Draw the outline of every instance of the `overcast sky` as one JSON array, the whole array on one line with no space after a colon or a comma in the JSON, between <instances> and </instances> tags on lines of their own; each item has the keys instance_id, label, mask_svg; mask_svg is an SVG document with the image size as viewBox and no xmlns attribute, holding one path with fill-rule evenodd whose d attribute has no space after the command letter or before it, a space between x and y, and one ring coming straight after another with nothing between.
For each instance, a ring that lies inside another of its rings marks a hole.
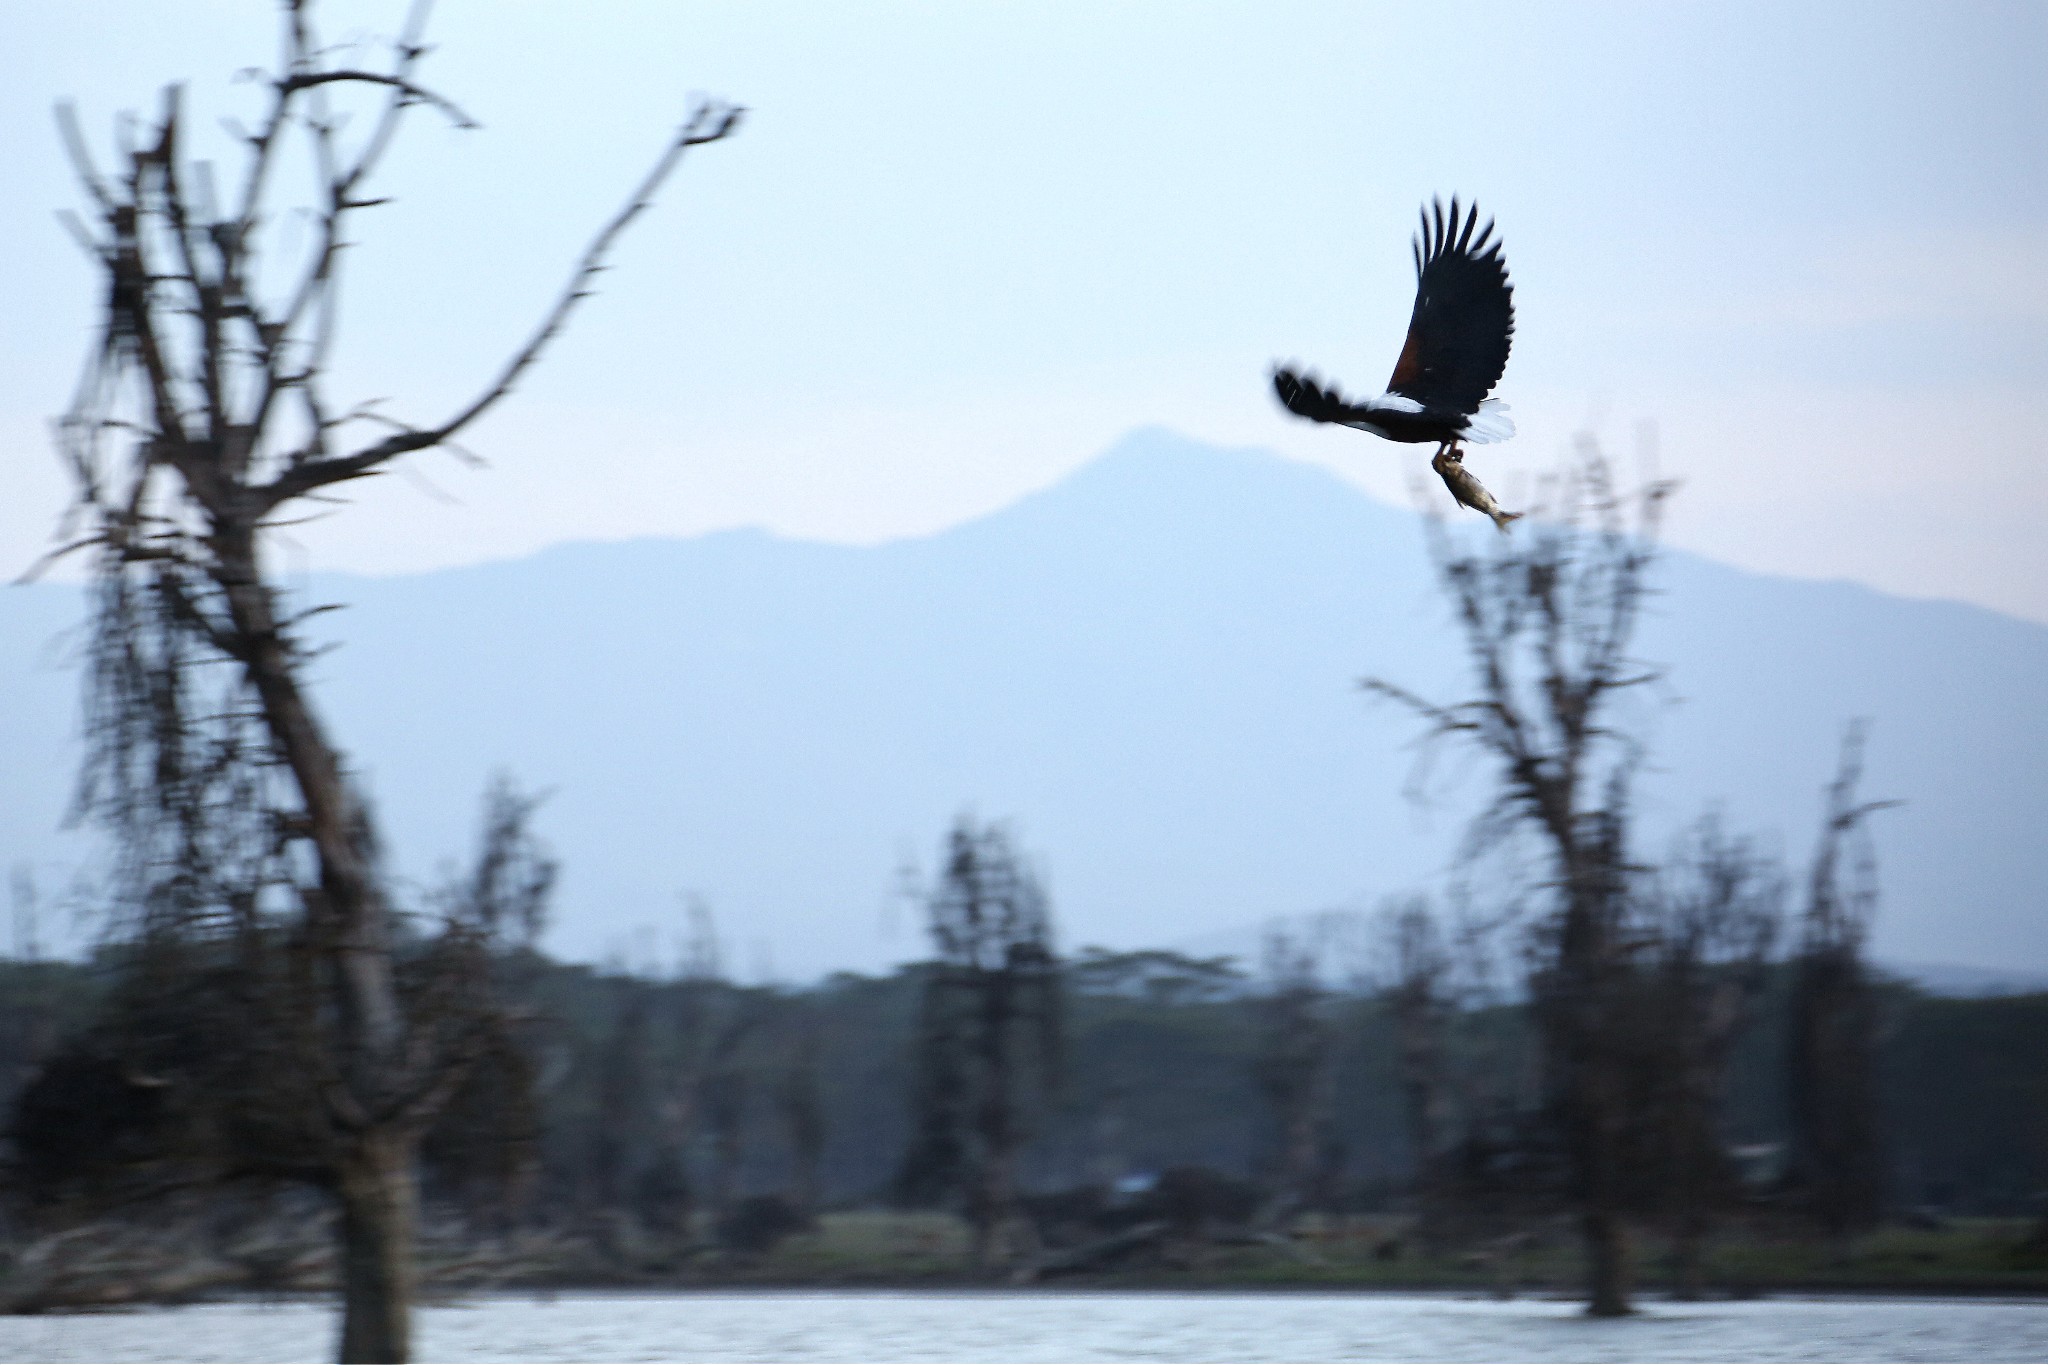
<instances>
[{"instance_id":1,"label":"overcast sky","mask_svg":"<svg viewBox=\"0 0 2048 1365\"><path fill-rule=\"evenodd\" d=\"M1522 434L1472 461L1506 501L1585 427L1626 449L1654 421L1664 470L1686 480L1670 529L1675 542L1748 567L1970 601L2048 622L2048 96L2048 7L2026 4L1487 5L623 3L583 5L444 0L426 76L484 125L458 133L422 110L380 186L398 202L362 220L346 317L344 378L423 422L465 399L544 307L571 260L701 89L751 106L743 135L687 163L547 365L472 436L493 467L476 472L433 454L294 541L294 563L383 572L504 557L551 543L759 524L794 535L864 542L937 529L1047 484L1132 427L1153 423L1322 463L1397 501L1425 462L1416 450L1287 419L1265 386L1273 360L1300 359L1362 391L1385 382L1413 296L1408 241L1417 205L1434 193L1472 195L1498 220L1517 290L1518 334L1502 387ZM74 202L48 112L69 95L97 138L171 79L188 79L194 111L249 112L256 92L228 77L273 55L273 6L254 0L96 0L90 5L9 5L0 50L0 248L9 264L0 346L0 567L25 565L47 541L66 492L44 435L77 370L96 285L51 212ZM331 0L320 8L336 38L391 32L396 6Z\"/></svg>"}]
</instances>

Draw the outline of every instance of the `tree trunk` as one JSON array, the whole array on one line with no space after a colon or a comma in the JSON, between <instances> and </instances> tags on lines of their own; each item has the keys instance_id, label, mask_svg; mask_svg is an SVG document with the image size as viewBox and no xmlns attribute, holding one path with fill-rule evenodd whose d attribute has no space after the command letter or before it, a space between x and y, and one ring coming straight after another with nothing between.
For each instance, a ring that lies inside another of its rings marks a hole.
<instances>
[{"instance_id":1,"label":"tree trunk","mask_svg":"<svg viewBox=\"0 0 2048 1365\"><path fill-rule=\"evenodd\" d=\"M339 1086L329 1100L339 1130L336 1178L342 1204L340 1255L344 1296L343 1361L395 1361L407 1359L411 1297L416 1134L401 1120L369 1117L387 1105L399 1076L403 1025L394 981L385 908L371 868L367 825L335 749L308 701L279 628L275 597L259 575L252 528L215 519L221 581L237 634L247 647L241 658L261 704L265 725L299 792L309 839L318 859L319 887L306 895L309 935L334 1007Z\"/></svg>"},{"instance_id":2,"label":"tree trunk","mask_svg":"<svg viewBox=\"0 0 2048 1365\"><path fill-rule=\"evenodd\" d=\"M1697 1301L1704 1297L1705 1282L1704 1265L1705 1233L1704 1219L1689 1219L1681 1224L1674 1237L1672 1249L1673 1271L1672 1298L1683 1301Z\"/></svg>"},{"instance_id":3,"label":"tree trunk","mask_svg":"<svg viewBox=\"0 0 2048 1365\"><path fill-rule=\"evenodd\" d=\"M1015 1164L1018 1133L1013 1101L1018 1059L1011 1034L1016 1015L1012 976L1005 968L983 971L980 1029L977 1041L982 1091L977 1108L975 1125L980 1157L976 1192L972 1197L975 1215L974 1257L977 1269L993 1269L1010 1251L1009 1223L1016 1211Z\"/></svg>"},{"instance_id":4,"label":"tree trunk","mask_svg":"<svg viewBox=\"0 0 2048 1365\"><path fill-rule=\"evenodd\" d=\"M410 1310L414 1287L413 1236L416 1208L414 1144L408 1134L386 1125L353 1136L342 1156L339 1185L341 1207L340 1254L344 1306L339 1358L343 1362L403 1362L410 1358Z\"/></svg>"},{"instance_id":5,"label":"tree trunk","mask_svg":"<svg viewBox=\"0 0 2048 1365\"><path fill-rule=\"evenodd\" d=\"M1592 1129L1583 1140L1580 1176L1584 1200L1581 1225L1586 1265L1587 1314L1598 1317L1619 1317L1632 1313L1629 1245L1617 1187L1621 1176L1621 1160L1609 1095L1601 1095L1593 1099L1580 1120Z\"/></svg>"},{"instance_id":6,"label":"tree trunk","mask_svg":"<svg viewBox=\"0 0 2048 1365\"><path fill-rule=\"evenodd\" d=\"M1612 1210L1589 1210L1583 1217L1582 1232L1587 1260L1588 1294L1586 1314L1596 1317L1618 1317L1631 1315L1627 1231L1622 1221Z\"/></svg>"},{"instance_id":7,"label":"tree trunk","mask_svg":"<svg viewBox=\"0 0 2048 1365\"><path fill-rule=\"evenodd\" d=\"M1588 1315L1614 1318L1631 1313L1629 1251L1623 1218L1626 1106L1617 1016L1617 950L1603 907L1593 895L1574 889L1581 901L1567 908L1559 950L1563 995L1561 1018L1566 1072L1564 1118L1572 1139L1574 1178L1582 1204L1582 1235L1586 1259ZM1589 879L1583 872L1572 880L1582 887Z\"/></svg>"}]
</instances>

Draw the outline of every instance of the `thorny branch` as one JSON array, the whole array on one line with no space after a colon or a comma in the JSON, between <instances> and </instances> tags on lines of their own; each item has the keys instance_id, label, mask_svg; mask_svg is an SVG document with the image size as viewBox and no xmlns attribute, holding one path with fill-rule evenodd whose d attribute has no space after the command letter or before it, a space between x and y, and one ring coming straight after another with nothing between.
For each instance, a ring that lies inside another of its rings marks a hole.
<instances>
[{"instance_id":1,"label":"thorny branch","mask_svg":"<svg viewBox=\"0 0 2048 1365\"><path fill-rule=\"evenodd\" d=\"M329 453L333 433L362 415L361 406L338 419L321 396L349 215L385 201L363 193L409 107L426 104L465 129L476 125L459 106L417 80L427 0L413 4L388 71L326 66L303 0L292 0L280 72L268 78L271 106L255 132L244 135L250 154L233 218L217 218L209 167L183 174L178 87L168 88L154 134L124 152L121 176L111 182L96 168L71 106L59 106L58 124L81 185L100 219L97 231L78 230L109 276L107 342L89 361L76 401L59 425L60 443L79 489L76 510L97 524L49 558L97 545L130 560L141 557L137 529L154 499L177 490L148 491L153 469L172 468L207 519L275 525L274 508L332 484L371 474L403 454L447 444L506 395L563 329L623 232L648 206L688 149L731 136L743 110L710 100L695 109L618 212L600 229L535 331L479 395L438 426L383 420L395 430L346 456ZM260 261L269 243L268 187L284 147L297 130L320 184L314 239L287 288L272 302L259 296ZM344 152L327 92L350 88L386 91L373 128L352 154ZM134 420L118 412L123 374L140 373L147 401ZM106 444L124 429L139 435L124 474ZM207 533L194 524L175 533L192 543L195 563L207 559ZM288 415L277 400L295 391L297 409Z\"/></svg>"},{"instance_id":2,"label":"thorny branch","mask_svg":"<svg viewBox=\"0 0 2048 1365\"><path fill-rule=\"evenodd\" d=\"M718 141L736 131L743 109L709 102L696 109L620 212L598 233L555 303L524 347L514 355L490 387L438 428L405 428L350 456L302 461L288 468L258 493L271 506L322 486L364 476L399 455L445 443L510 392L521 375L536 362L566 322L577 304L592 293L591 282L603 269L611 247L630 222L650 206L655 193L688 148Z\"/></svg>"}]
</instances>

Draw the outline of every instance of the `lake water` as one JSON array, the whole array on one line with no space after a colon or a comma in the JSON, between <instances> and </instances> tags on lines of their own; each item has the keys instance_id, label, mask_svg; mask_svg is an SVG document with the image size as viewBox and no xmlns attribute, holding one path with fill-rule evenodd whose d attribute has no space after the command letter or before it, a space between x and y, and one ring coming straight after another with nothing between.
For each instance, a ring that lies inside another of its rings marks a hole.
<instances>
[{"instance_id":1,"label":"lake water","mask_svg":"<svg viewBox=\"0 0 2048 1365\"><path fill-rule=\"evenodd\" d=\"M526 1296L486 1295L420 1310L415 1353L428 1361L1411 1361L2048 1361L2048 1304L2041 1301L1817 1297L1686 1304L1647 1301L1640 1316L1622 1321L1588 1321L1569 1303L1532 1299L1501 1301L1446 1295L1270 1293L1144 1293L1075 1291L1030 1293L742 1292L671 1294L575 1293L544 1300ZM336 1317L327 1303L226 1303L96 1314L0 1319L0 1359L12 1361L284 1361L331 1359Z\"/></svg>"}]
</instances>

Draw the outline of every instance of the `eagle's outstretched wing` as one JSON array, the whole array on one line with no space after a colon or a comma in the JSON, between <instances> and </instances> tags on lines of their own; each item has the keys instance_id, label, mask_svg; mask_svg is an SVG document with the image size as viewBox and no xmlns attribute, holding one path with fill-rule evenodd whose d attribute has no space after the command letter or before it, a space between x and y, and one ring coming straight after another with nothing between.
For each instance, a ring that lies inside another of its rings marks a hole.
<instances>
[{"instance_id":1,"label":"eagle's outstretched wing","mask_svg":"<svg viewBox=\"0 0 2048 1365\"><path fill-rule=\"evenodd\" d=\"M1298 416L1319 422L1348 423L1368 416L1367 410L1352 403L1333 387L1324 387L1314 375L1301 373L1286 367L1278 367L1272 376L1275 392L1284 406Z\"/></svg>"},{"instance_id":2,"label":"eagle's outstretched wing","mask_svg":"<svg viewBox=\"0 0 2048 1365\"><path fill-rule=\"evenodd\" d=\"M1387 390L1429 406L1473 414L1502 375L1509 353L1514 326L1512 292L1499 242L1491 241L1493 222L1478 228L1476 204L1463 215L1454 197L1447 218L1440 200L1422 214L1422 232L1414 243L1419 287L1407 336Z\"/></svg>"}]
</instances>

